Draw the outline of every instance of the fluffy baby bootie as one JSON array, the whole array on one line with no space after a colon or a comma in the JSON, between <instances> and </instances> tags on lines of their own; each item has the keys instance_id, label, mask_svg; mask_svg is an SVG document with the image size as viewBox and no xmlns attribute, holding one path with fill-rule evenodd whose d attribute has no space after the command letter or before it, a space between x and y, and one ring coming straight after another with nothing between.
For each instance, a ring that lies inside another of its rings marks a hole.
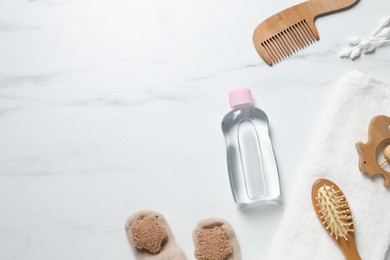
<instances>
[{"instance_id":1,"label":"fluffy baby bootie","mask_svg":"<svg viewBox=\"0 0 390 260\"><path fill-rule=\"evenodd\" d=\"M199 221L192 234L195 246L195 250L194 254L197 260L240 260L241 258L238 242L233 229L231 225L226 221L222 219L216 218L210 218Z\"/></svg>"},{"instance_id":2,"label":"fluffy baby bootie","mask_svg":"<svg viewBox=\"0 0 390 260\"><path fill-rule=\"evenodd\" d=\"M147 210L143 210L132 215L126 220L125 227L128 239L132 247L137 260L187 260L183 252L174 239L173 235L167 222L163 215L157 212Z\"/></svg>"}]
</instances>

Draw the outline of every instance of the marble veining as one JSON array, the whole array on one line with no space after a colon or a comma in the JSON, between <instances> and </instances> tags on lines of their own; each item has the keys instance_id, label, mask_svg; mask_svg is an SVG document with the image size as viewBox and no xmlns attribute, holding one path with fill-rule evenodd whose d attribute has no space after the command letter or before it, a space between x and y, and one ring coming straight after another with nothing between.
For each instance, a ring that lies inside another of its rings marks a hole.
<instances>
[{"instance_id":1,"label":"marble veining","mask_svg":"<svg viewBox=\"0 0 390 260\"><path fill-rule=\"evenodd\" d=\"M2 0L0 6L0 260L49 259L135 259L125 237L123 225L127 216L138 210L147 208L162 212L171 225L175 238L191 260L194 250L191 233L198 220L209 217L219 217L228 220L235 229L241 248L243 259L265 259L284 208L288 203L312 137L340 77L349 70L357 70L389 83L390 46L385 46L354 61L339 58L338 53L346 47L347 38L354 35L369 35L381 18L389 14L390 2L381 0L362 1L352 9L320 18L315 22L321 39L273 68L266 65L258 55L252 43L252 31L263 20L274 13L299 2L295 0L281 1L243 1L115 0ZM283 204L274 207L260 206L241 208L234 204L228 181L224 141L220 126L222 118L229 110L227 92L233 88L246 86L252 88L256 104L268 114L281 179Z\"/></svg>"}]
</instances>

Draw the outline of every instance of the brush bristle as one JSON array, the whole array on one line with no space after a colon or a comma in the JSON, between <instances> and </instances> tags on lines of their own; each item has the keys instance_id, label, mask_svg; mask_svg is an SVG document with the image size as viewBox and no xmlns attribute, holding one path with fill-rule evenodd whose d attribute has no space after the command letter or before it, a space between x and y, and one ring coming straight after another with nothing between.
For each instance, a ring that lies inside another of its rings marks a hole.
<instances>
[{"instance_id":1,"label":"brush bristle","mask_svg":"<svg viewBox=\"0 0 390 260\"><path fill-rule=\"evenodd\" d=\"M353 232L353 220L351 212L347 201L344 195L340 195L340 190L335 190L334 186L330 186L325 184L318 189L317 199L319 210L323 224L327 230L329 230L330 235L334 237L336 240L341 237L348 241L347 236L348 232Z\"/></svg>"}]
</instances>

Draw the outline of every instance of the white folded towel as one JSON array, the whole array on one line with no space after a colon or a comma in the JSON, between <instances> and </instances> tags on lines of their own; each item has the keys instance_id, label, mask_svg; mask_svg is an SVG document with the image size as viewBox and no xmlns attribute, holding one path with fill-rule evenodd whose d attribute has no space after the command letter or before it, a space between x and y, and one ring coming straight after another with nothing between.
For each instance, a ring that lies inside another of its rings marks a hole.
<instances>
[{"instance_id":1,"label":"white folded towel","mask_svg":"<svg viewBox=\"0 0 390 260\"><path fill-rule=\"evenodd\" d=\"M355 237L360 256L365 260L376 260L385 259L390 243L390 188L386 188L382 177L369 178L360 172L358 165L359 157L354 144L360 141L367 143L369 122L375 115L385 115L390 116L390 85L382 83L358 72L349 72L342 78L337 87L335 95L327 109L318 132L305 159L302 171L297 180L293 196L287 200L286 208L271 248L269 259L281 260L294 259L300 260L309 259L345 259L341 251L320 223L313 208L311 198L311 189L314 182L318 179L323 177L332 180L342 189L350 205L355 222Z\"/></svg>"}]
</instances>

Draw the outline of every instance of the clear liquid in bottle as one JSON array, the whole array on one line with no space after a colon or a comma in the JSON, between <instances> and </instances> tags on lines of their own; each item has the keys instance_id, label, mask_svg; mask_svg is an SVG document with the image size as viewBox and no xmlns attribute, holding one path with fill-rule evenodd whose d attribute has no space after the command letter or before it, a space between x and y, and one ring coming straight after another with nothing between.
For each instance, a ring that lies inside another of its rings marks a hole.
<instances>
[{"instance_id":1,"label":"clear liquid in bottle","mask_svg":"<svg viewBox=\"0 0 390 260\"><path fill-rule=\"evenodd\" d=\"M268 119L265 113L258 108L253 106L253 101L250 89L238 89L229 93L230 104L233 109L223 118L222 125L222 130L225 136L227 151L227 159L229 178L234 199L237 203L244 204L261 201L271 201L277 199L280 195L280 187L278 171L273 149L269 133Z\"/></svg>"}]
</instances>

